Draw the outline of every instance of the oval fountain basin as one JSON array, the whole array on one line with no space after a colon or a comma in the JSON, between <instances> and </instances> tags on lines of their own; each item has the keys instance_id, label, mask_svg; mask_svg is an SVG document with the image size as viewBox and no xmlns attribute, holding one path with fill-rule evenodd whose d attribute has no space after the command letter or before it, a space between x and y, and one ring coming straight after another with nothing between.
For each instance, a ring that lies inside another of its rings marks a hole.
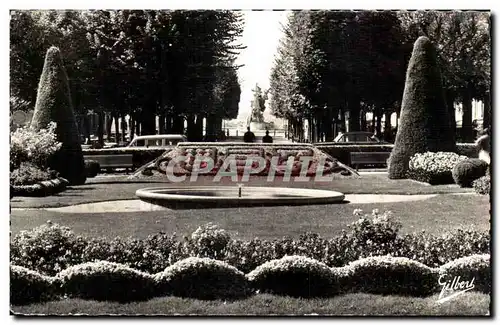
<instances>
[{"instance_id":1,"label":"oval fountain basin","mask_svg":"<svg viewBox=\"0 0 500 325\"><path fill-rule=\"evenodd\" d=\"M167 187L161 187L140 189L136 191L136 195L147 205L153 205L149 208L185 209L208 208L241 207L264 206L291 205L310 205L339 203L343 201L345 196L341 192L323 190L294 188L266 187L242 187L240 197L239 187L223 186L201 186L197 187L185 187L181 188Z\"/></svg>"}]
</instances>

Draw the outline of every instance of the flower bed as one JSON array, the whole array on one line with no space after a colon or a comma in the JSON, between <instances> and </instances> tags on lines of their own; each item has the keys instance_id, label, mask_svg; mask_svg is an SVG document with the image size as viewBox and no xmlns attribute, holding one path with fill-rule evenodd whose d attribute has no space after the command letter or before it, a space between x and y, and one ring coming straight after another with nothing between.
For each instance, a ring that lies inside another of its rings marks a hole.
<instances>
[{"instance_id":1,"label":"flower bed","mask_svg":"<svg viewBox=\"0 0 500 325\"><path fill-rule=\"evenodd\" d=\"M417 153L410 159L407 177L415 180L428 183L432 185L447 184L453 184L454 180L452 174L452 170L459 162L467 159L467 156L461 156L455 153L447 152L428 152L424 153Z\"/></svg>"},{"instance_id":2,"label":"flower bed","mask_svg":"<svg viewBox=\"0 0 500 325\"><path fill-rule=\"evenodd\" d=\"M320 169L323 175L335 174L354 177L358 176L354 171L338 162L337 160L310 146L264 145L220 144L221 145L194 144L186 143L177 147L159 158L148 167L140 169L135 176L139 174L149 176L154 175L155 170L163 174L172 174L176 176L191 175L215 175L220 174L226 176L228 171L240 176L245 175L253 175L266 176L272 173L278 177L289 175L293 177L303 176L314 177Z\"/></svg>"},{"instance_id":3,"label":"flower bed","mask_svg":"<svg viewBox=\"0 0 500 325\"><path fill-rule=\"evenodd\" d=\"M56 172L49 170L41 170L39 167L27 162L22 162L19 167L12 171L10 174L11 196L17 196L38 197L52 195L64 191L69 183L66 179L57 176Z\"/></svg>"}]
</instances>

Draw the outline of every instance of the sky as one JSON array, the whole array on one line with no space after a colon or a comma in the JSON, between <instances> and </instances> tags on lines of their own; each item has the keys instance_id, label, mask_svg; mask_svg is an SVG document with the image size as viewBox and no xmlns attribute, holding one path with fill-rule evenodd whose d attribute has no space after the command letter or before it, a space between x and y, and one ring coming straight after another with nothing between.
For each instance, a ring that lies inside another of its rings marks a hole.
<instances>
[{"instance_id":1,"label":"sky","mask_svg":"<svg viewBox=\"0 0 500 325\"><path fill-rule=\"evenodd\" d=\"M239 119L246 118L251 111L250 106L252 98L252 90L257 82L262 89L267 89L269 86L269 81L270 73L279 41L283 34L281 24L285 25L287 16L289 12L285 11L243 11L245 22L243 34L240 39L240 43L248 48L242 50L236 63L244 66L240 68L238 72L241 85L241 94L239 108Z\"/></svg>"}]
</instances>

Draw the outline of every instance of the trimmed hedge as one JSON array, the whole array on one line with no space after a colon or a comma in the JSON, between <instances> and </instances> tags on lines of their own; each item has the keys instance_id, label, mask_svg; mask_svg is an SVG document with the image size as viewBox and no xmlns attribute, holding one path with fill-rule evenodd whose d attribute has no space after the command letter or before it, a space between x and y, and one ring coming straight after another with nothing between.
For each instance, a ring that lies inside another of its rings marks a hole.
<instances>
[{"instance_id":1,"label":"trimmed hedge","mask_svg":"<svg viewBox=\"0 0 500 325\"><path fill-rule=\"evenodd\" d=\"M70 267L59 273L56 276L61 287L61 292L70 297L98 300L99 301L112 301L125 302L147 300L154 297L155 284L153 277L149 274L127 267L126 265L104 261L86 263Z\"/></svg>"},{"instance_id":2,"label":"trimmed hedge","mask_svg":"<svg viewBox=\"0 0 500 325\"><path fill-rule=\"evenodd\" d=\"M359 292L388 295L389 294L396 295L427 296L432 294L435 290L437 279L435 270L419 262L403 257L381 256L375 256L362 259L352 262L348 265L340 269L343 274L343 291L348 292Z\"/></svg>"},{"instance_id":3,"label":"trimmed hedge","mask_svg":"<svg viewBox=\"0 0 500 325\"><path fill-rule=\"evenodd\" d=\"M339 236L327 239L312 233L306 233L295 239L287 237L271 240L261 240L257 238L245 241L231 238L228 233L210 226L198 229L191 237L177 238L175 234L158 233L143 239L130 238L120 239L88 238L77 236L68 228L56 224L37 227L29 231L22 231L11 238L10 260L15 264L26 267L48 275L55 275L66 267L96 260L104 260L125 264L136 269L153 274L163 270L174 263L190 256L208 257L224 261L247 274L263 263L289 255L301 255L316 259L331 267L338 267L367 256L390 255L410 258L432 267L437 267L455 259L468 255L489 253L491 240L489 231L482 232L458 229L439 236L422 232L402 235L398 234L399 226L387 212L382 214L363 215Z\"/></svg>"},{"instance_id":4,"label":"trimmed hedge","mask_svg":"<svg viewBox=\"0 0 500 325\"><path fill-rule=\"evenodd\" d=\"M34 112L30 126L31 129L36 130L45 129L50 122L56 122L57 126L56 128L57 140L62 143L61 148L47 160L50 168L58 172L73 185L80 185L85 183L86 177L80 137L73 108L67 74L64 66L62 57L59 48L52 46L47 51L42 73L40 78Z\"/></svg>"},{"instance_id":5,"label":"trimmed hedge","mask_svg":"<svg viewBox=\"0 0 500 325\"><path fill-rule=\"evenodd\" d=\"M85 168L86 174L88 178L92 178L96 176L100 171L100 166L98 162L93 160L86 160L85 163Z\"/></svg>"},{"instance_id":6,"label":"trimmed hedge","mask_svg":"<svg viewBox=\"0 0 500 325\"><path fill-rule=\"evenodd\" d=\"M248 283L243 273L234 267L224 262L207 258L190 257L174 264L166 268L164 271L153 276L157 284L157 295L163 296L170 294L181 297L203 299L234 299L246 297L250 292Z\"/></svg>"},{"instance_id":7,"label":"trimmed hedge","mask_svg":"<svg viewBox=\"0 0 500 325\"><path fill-rule=\"evenodd\" d=\"M29 185L11 185L12 196L37 197L41 197L53 195L64 191L69 183L66 179L59 177L58 178L46 181L42 181L35 184Z\"/></svg>"},{"instance_id":8,"label":"trimmed hedge","mask_svg":"<svg viewBox=\"0 0 500 325\"><path fill-rule=\"evenodd\" d=\"M407 177L408 163L411 157L417 153L442 151L447 152L454 152L456 145L455 134L451 127L450 113L445 100L440 69L438 64L436 51L435 47L427 37L421 36L416 41L413 47L412 55L408 64L405 85L401 107L401 116L395 140L394 147L389 159L388 174L389 179L402 179Z\"/></svg>"},{"instance_id":9,"label":"trimmed hedge","mask_svg":"<svg viewBox=\"0 0 500 325\"><path fill-rule=\"evenodd\" d=\"M468 159L461 161L455 165L452 171L453 178L456 184L460 185L462 187L472 187L475 180L486 175L489 164L482 160L477 158L475 159Z\"/></svg>"},{"instance_id":10,"label":"trimmed hedge","mask_svg":"<svg viewBox=\"0 0 500 325\"><path fill-rule=\"evenodd\" d=\"M35 271L30 270L24 267L14 265L10 264L10 304L17 305L26 304L45 301L53 298L52 278L47 276L42 275Z\"/></svg>"},{"instance_id":11,"label":"trimmed hedge","mask_svg":"<svg viewBox=\"0 0 500 325\"><path fill-rule=\"evenodd\" d=\"M317 143L316 147L336 159L345 164L350 164L350 152L391 152L394 146L393 144L366 144L361 145L357 144L345 144L335 143ZM474 143L457 143L455 152L460 155L466 156L470 158L477 158L479 153L478 148Z\"/></svg>"},{"instance_id":12,"label":"trimmed hedge","mask_svg":"<svg viewBox=\"0 0 500 325\"><path fill-rule=\"evenodd\" d=\"M301 256L287 256L281 259L267 262L246 275L225 263L212 259L191 257L176 263L162 272L152 275L138 271L121 264L102 261L82 264L71 267L61 272L56 277L51 278L25 268L11 265L11 303L17 305L53 299L64 296L103 301L129 302L150 299L157 296L171 295L181 297L204 299L235 299L245 297L252 294L249 285L256 289L253 293L267 292L274 294L301 297L321 297L352 292L395 295L428 296L441 291L442 287L439 283L451 283L456 276L459 281L472 281L475 290L486 293L491 293L491 277L490 256L486 254L469 256L455 260L438 268L432 268L410 259L387 256L377 256L361 259L343 267L331 268L316 260Z\"/></svg>"},{"instance_id":13,"label":"trimmed hedge","mask_svg":"<svg viewBox=\"0 0 500 325\"><path fill-rule=\"evenodd\" d=\"M484 254L482 255L474 255L457 259L444 265L439 268L439 275L442 276L441 282L452 281L455 277L459 277L458 281L467 281L469 282L473 280L474 290L486 293L490 293L491 291L492 271L490 265L490 254Z\"/></svg>"},{"instance_id":14,"label":"trimmed hedge","mask_svg":"<svg viewBox=\"0 0 500 325\"><path fill-rule=\"evenodd\" d=\"M325 264L316 260L303 256L286 256L280 259L272 260L261 265L247 275L247 277L253 288L261 292L298 297L324 297L333 295L338 291L335 277L330 268Z\"/></svg>"}]
</instances>

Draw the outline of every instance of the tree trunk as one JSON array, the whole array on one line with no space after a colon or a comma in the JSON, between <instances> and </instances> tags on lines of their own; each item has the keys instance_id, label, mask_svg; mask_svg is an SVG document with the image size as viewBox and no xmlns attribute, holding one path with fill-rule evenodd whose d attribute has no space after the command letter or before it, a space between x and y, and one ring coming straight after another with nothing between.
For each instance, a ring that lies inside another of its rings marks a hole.
<instances>
[{"instance_id":1,"label":"tree trunk","mask_svg":"<svg viewBox=\"0 0 500 325\"><path fill-rule=\"evenodd\" d=\"M120 141L120 132L119 117L117 113L114 115L115 133L115 141L118 144Z\"/></svg>"},{"instance_id":2,"label":"tree trunk","mask_svg":"<svg viewBox=\"0 0 500 325\"><path fill-rule=\"evenodd\" d=\"M362 110L360 116L361 114L361 120L360 118L361 124L361 129L362 131L366 131L367 129L367 125L366 127L367 122L366 115L367 114L366 111Z\"/></svg>"},{"instance_id":3,"label":"tree trunk","mask_svg":"<svg viewBox=\"0 0 500 325\"><path fill-rule=\"evenodd\" d=\"M99 111L98 114L98 127L97 131L98 135L98 141L101 147L104 145L104 134L105 120L105 116L103 111Z\"/></svg>"},{"instance_id":4,"label":"tree trunk","mask_svg":"<svg viewBox=\"0 0 500 325\"><path fill-rule=\"evenodd\" d=\"M189 115L186 117L187 125L187 137L190 142L196 141L195 130L196 129L195 122L195 116L193 115Z\"/></svg>"},{"instance_id":5,"label":"tree trunk","mask_svg":"<svg viewBox=\"0 0 500 325\"><path fill-rule=\"evenodd\" d=\"M450 117L450 127L452 131L452 134L456 134L457 133L455 109L454 102L455 104L455 97L449 92L447 92L446 97L446 101Z\"/></svg>"},{"instance_id":6,"label":"tree trunk","mask_svg":"<svg viewBox=\"0 0 500 325\"><path fill-rule=\"evenodd\" d=\"M159 124L158 128L159 130L159 134L165 134L165 116L164 114L160 114L158 120L159 118Z\"/></svg>"},{"instance_id":7,"label":"tree trunk","mask_svg":"<svg viewBox=\"0 0 500 325\"><path fill-rule=\"evenodd\" d=\"M141 135L141 123L142 125L141 121L142 119L140 115L139 114L135 120L135 124L136 132L135 132L137 136Z\"/></svg>"},{"instance_id":8,"label":"tree trunk","mask_svg":"<svg viewBox=\"0 0 500 325\"><path fill-rule=\"evenodd\" d=\"M392 130L391 119L392 112L388 111L386 111L385 114L384 133L384 139L387 141L391 141L391 134Z\"/></svg>"},{"instance_id":9,"label":"tree trunk","mask_svg":"<svg viewBox=\"0 0 500 325\"><path fill-rule=\"evenodd\" d=\"M121 141L126 142L126 130L127 132L126 126L127 128L125 116L126 115L122 115L121 120L121 137L120 135Z\"/></svg>"},{"instance_id":10,"label":"tree trunk","mask_svg":"<svg viewBox=\"0 0 500 325\"><path fill-rule=\"evenodd\" d=\"M168 134L172 132L172 119L170 115L168 114L166 114L165 117L165 133Z\"/></svg>"},{"instance_id":11,"label":"tree trunk","mask_svg":"<svg viewBox=\"0 0 500 325\"><path fill-rule=\"evenodd\" d=\"M382 113L378 113L376 117L376 123L375 134L379 135L380 137L381 133L381 125Z\"/></svg>"},{"instance_id":12,"label":"tree trunk","mask_svg":"<svg viewBox=\"0 0 500 325\"><path fill-rule=\"evenodd\" d=\"M461 133L463 142L471 142L474 140L472 124L472 100L470 94L469 89L463 90L463 101L462 105L463 109L462 120L462 128Z\"/></svg>"},{"instance_id":13,"label":"tree trunk","mask_svg":"<svg viewBox=\"0 0 500 325\"><path fill-rule=\"evenodd\" d=\"M109 143L111 136L111 128L113 120L112 116L110 114L106 114L106 132L107 140Z\"/></svg>"},{"instance_id":14,"label":"tree trunk","mask_svg":"<svg viewBox=\"0 0 500 325\"><path fill-rule=\"evenodd\" d=\"M172 119L172 132L176 134L184 134L184 118L181 116L174 116Z\"/></svg>"},{"instance_id":15,"label":"tree trunk","mask_svg":"<svg viewBox=\"0 0 500 325\"><path fill-rule=\"evenodd\" d=\"M156 134L156 117L155 115L150 113L151 112L144 112L141 117L141 135L152 135Z\"/></svg>"},{"instance_id":16,"label":"tree trunk","mask_svg":"<svg viewBox=\"0 0 500 325\"><path fill-rule=\"evenodd\" d=\"M216 140L217 125L216 117L212 115L208 115L206 119L206 133L205 137L206 141L208 141L212 142Z\"/></svg>"},{"instance_id":17,"label":"tree trunk","mask_svg":"<svg viewBox=\"0 0 500 325\"><path fill-rule=\"evenodd\" d=\"M349 102L349 115L350 113L349 120L349 131L351 132L356 131L360 131L360 103L358 99L354 99Z\"/></svg>"},{"instance_id":18,"label":"tree trunk","mask_svg":"<svg viewBox=\"0 0 500 325\"><path fill-rule=\"evenodd\" d=\"M135 134L135 119L131 116L129 120L129 133L130 131L129 137L131 141L134 138Z\"/></svg>"},{"instance_id":19,"label":"tree trunk","mask_svg":"<svg viewBox=\"0 0 500 325\"><path fill-rule=\"evenodd\" d=\"M491 101L490 103L491 97L489 92L487 93L486 93L483 99L484 108L483 121L483 129L489 128L491 125Z\"/></svg>"},{"instance_id":20,"label":"tree trunk","mask_svg":"<svg viewBox=\"0 0 500 325\"><path fill-rule=\"evenodd\" d=\"M342 133L346 132L346 125L345 112L343 108L341 108L340 111L340 125L341 123L340 130L338 130Z\"/></svg>"}]
</instances>

